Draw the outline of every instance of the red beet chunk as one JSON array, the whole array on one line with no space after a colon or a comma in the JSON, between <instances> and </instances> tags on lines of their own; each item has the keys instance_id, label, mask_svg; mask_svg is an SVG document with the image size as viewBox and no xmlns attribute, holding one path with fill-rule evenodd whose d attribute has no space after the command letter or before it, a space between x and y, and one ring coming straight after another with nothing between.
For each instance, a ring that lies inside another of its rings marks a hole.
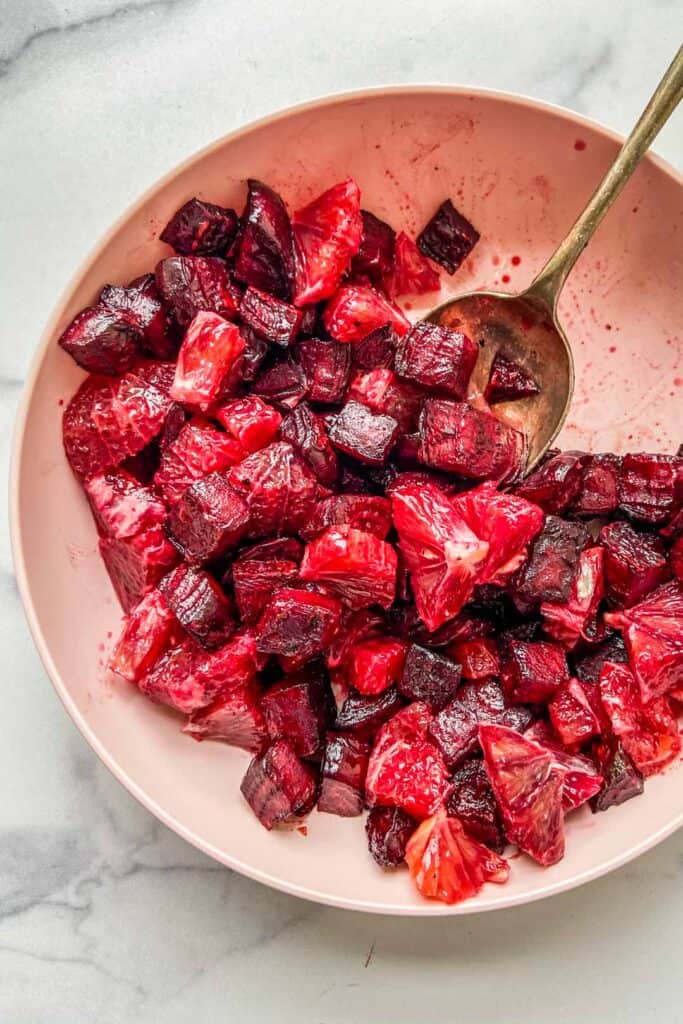
<instances>
[{"instance_id":1,"label":"red beet chunk","mask_svg":"<svg viewBox=\"0 0 683 1024\"><path fill-rule=\"evenodd\" d=\"M618 484L621 468L621 457L607 453L588 456L584 464L580 490L572 506L572 512L576 515L589 517L610 516L618 507Z\"/></svg>"},{"instance_id":2,"label":"red beet chunk","mask_svg":"<svg viewBox=\"0 0 683 1024\"><path fill-rule=\"evenodd\" d=\"M645 776L656 774L677 757L681 749L681 741L676 720L666 697L654 697L646 704L642 703L638 685L631 670L626 666L606 663L600 675L600 692L603 704L611 721L613 731L639 770Z\"/></svg>"},{"instance_id":3,"label":"red beet chunk","mask_svg":"<svg viewBox=\"0 0 683 1024\"><path fill-rule=\"evenodd\" d=\"M506 357L499 351L495 355L491 366L489 378L484 394L485 400L491 404L506 401L514 401L538 394L540 389L532 375L516 362Z\"/></svg>"},{"instance_id":4,"label":"red beet chunk","mask_svg":"<svg viewBox=\"0 0 683 1024\"><path fill-rule=\"evenodd\" d=\"M474 638L458 642L449 646L449 653L461 667L462 678L472 680L478 680L498 676L500 671L500 661L496 642L492 638L484 637L474 637Z\"/></svg>"},{"instance_id":5,"label":"red beet chunk","mask_svg":"<svg viewBox=\"0 0 683 1024\"><path fill-rule=\"evenodd\" d=\"M130 681L136 681L151 667L170 645L177 623L175 617L168 607L164 598L157 590L152 590L142 598L125 619L123 628L109 661L109 668L115 673Z\"/></svg>"},{"instance_id":6,"label":"red beet chunk","mask_svg":"<svg viewBox=\"0 0 683 1024\"><path fill-rule=\"evenodd\" d=\"M339 628L342 609L339 601L326 595L297 589L283 588L276 592L266 607L258 626L257 648L261 653L274 654L293 660L292 668L302 665L323 653L333 640Z\"/></svg>"},{"instance_id":7,"label":"red beet chunk","mask_svg":"<svg viewBox=\"0 0 683 1024\"><path fill-rule=\"evenodd\" d=\"M332 187L293 215L293 227L295 267L295 302L297 306L307 305L327 298L334 293L353 256L358 252L361 242L363 225L360 209L360 190L353 179L349 178Z\"/></svg>"},{"instance_id":8,"label":"red beet chunk","mask_svg":"<svg viewBox=\"0 0 683 1024\"><path fill-rule=\"evenodd\" d=\"M683 582L683 536L681 534L673 544L669 553L670 564L673 571L678 580Z\"/></svg>"},{"instance_id":9,"label":"red beet chunk","mask_svg":"<svg viewBox=\"0 0 683 1024\"><path fill-rule=\"evenodd\" d=\"M322 749L326 730L330 724L331 704L325 681L321 675L314 672L303 672L289 676L272 686L262 698L261 705L271 740L285 738L289 740L298 756L306 758L318 756Z\"/></svg>"},{"instance_id":10,"label":"red beet chunk","mask_svg":"<svg viewBox=\"0 0 683 1024\"><path fill-rule=\"evenodd\" d=\"M336 342L312 338L298 342L295 351L295 356L301 367L308 384L307 396L312 403L333 404L341 402L344 396L348 382L351 363L350 346Z\"/></svg>"},{"instance_id":11,"label":"red beet chunk","mask_svg":"<svg viewBox=\"0 0 683 1024\"><path fill-rule=\"evenodd\" d=\"M143 530L160 525L165 521L167 513L166 506L150 488L139 484L135 478L123 470L111 470L88 479L85 490L100 532L106 536L122 539L133 536Z\"/></svg>"},{"instance_id":12,"label":"red beet chunk","mask_svg":"<svg viewBox=\"0 0 683 1024\"><path fill-rule=\"evenodd\" d=\"M303 556L304 545L297 538L291 537L280 537L250 545L239 553L239 561L253 560L257 561L276 560L289 560L298 564Z\"/></svg>"},{"instance_id":13,"label":"red beet chunk","mask_svg":"<svg viewBox=\"0 0 683 1024\"><path fill-rule=\"evenodd\" d=\"M597 747L597 763L604 781L601 789L591 802L593 812L605 811L643 793L644 789L644 782L642 774L636 767L617 737L612 736L603 740Z\"/></svg>"},{"instance_id":14,"label":"red beet chunk","mask_svg":"<svg viewBox=\"0 0 683 1024\"><path fill-rule=\"evenodd\" d=\"M260 290L249 286L243 295L240 307L241 320L258 336L269 342L286 348L292 344L300 329L302 314L295 307Z\"/></svg>"},{"instance_id":15,"label":"red beet chunk","mask_svg":"<svg viewBox=\"0 0 683 1024\"><path fill-rule=\"evenodd\" d=\"M407 644L403 641L388 637L378 637L364 640L352 645L348 653L348 679L352 686L359 692L365 695L375 695L384 692L402 677L406 655Z\"/></svg>"},{"instance_id":16,"label":"red beet chunk","mask_svg":"<svg viewBox=\"0 0 683 1024\"><path fill-rule=\"evenodd\" d=\"M385 286L389 294L394 298L406 295L419 295L439 290L440 286L439 274L424 257L413 240L402 231L396 239L393 266L385 281Z\"/></svg>"},{"instance_id":17,"label":"red beet chunk","mask_svg":"<svg viewBox=\"0 0 683 1024\"><path fill-rule=\"evenodd\" d=\"M318 810L322 812L336 814L343 817L353 817L362 813L363 805L363 792L370 751L370 744L353 736L329 732L327 736L321 772L321 781Z\"/></svg>"},{"instance_id":18,"label":"red beet chunk","mask_svg":"<svg viewBox=\"0 0 683 1024\"><path fill-rule=\"evenodd\" d=\"M489 413L479 411L466 403L435 399L425 401L419 424L420 441L419 456L421 461L432 467L473 479L511 480L520 472L526 442L521 434ZM525 494L528 500L534 500Z\"/></svg>"},{"instance_id":19,"label":"red beet chunk","mask_svg":"<svg viewBox=\"0 0 683 1024\"><path fill-rule=\"evenodd\" d=\"M501 815L483 763L478 760L468 760L454 774L452 778L454 788L447 802L447 812L461 822L467 833L474 839L498 853L503 853L506 843Z\"/></svg>"},{"instance_id":20,"label":"red beet chunk","mask_svg":"<svg viewBox=\"0 0 683 1024\"><path fill-rule=\"evenodd\" d=\"M433 710L440 710L452 699L459 685L461 677L461 667L448 658L434 651L412 644L408 649L402 676L398 682L399 691L410 700L425 701Z\"/></svg>"},{"instance_id":21,"label":"red beet chunk","mask_svg":"<svg viewBox=\"0 0 683 1024\"><path fill-rule=\"evenodd\" d=\"M256 380L262 371L262 366L271 348L266 341L258 337L243 324L241 330L245 343L245 349L230 371L224 382L224 390L226 394L232 394L239 391L243 386Z\"/></svg>"},{"instance_id":22,"label":"red beet chunk","mask_svg":"<svg viewBox=\"0 0 683 1024\"><path fill-rule=\"evenodd\" d=\"M351 263L351 275L355 281L365 281L379 288L384 287L385 279L392 269L394 257L395 232L389 225L368 211L361 210L362 230L360 246Z\"/></svg>"},{"instance_id":23,"label":"red beet chunk","mask_svg":"<svg viewBox=\"0 0 683 1024\"><path fill-rule=\"evenodd\" d=\"M455 698L443 708L434 718L429 729L430 738L438 746L447 765L452 768L474 753L478 747L478 717L476 711Z\"/></svg>"},{"instance_id":24,"label":"red beet chunk","mask_svg":"<svg viewBox=\"0 0 683 1024\"><path fill-rule=\"evenodd\" d=\"M580 556L578 568L572 584L568 600L563 603L545 602L541 603L541 612L546 633L570 649L581 639L590 641L597 636L597 610L604 593L603 574L603 549L599 547L587 548Z\"/></svg>"},{"instance_id":25,"label":"red beet chunk","mask_svg":"<svg viewBox=\"0 0 683 1024\"><path fill-rule=\"evenodd\" d=\"M180 340L178 329L168 314L152 273L135 279L127 286L105 285L100 294L99 303L120 316L139 334L141 346L151 357L163 360L175 357Z\"/></svg>"},{"instance_id":26,"label":"red beet chunk","mask_svg":"<svg viewBox=\"0 0 683 1024\"><path fill-rule=\"evenodd\" d=\"M253 679L223 691L208 705L193 712L182 731L198 741L209 740L220 741L256 754L262 752L268 743L269 739L264 717L259 704L261 693L261 689L257 681Z\"/></svg>"},{"instance_id":27,"label":"red beet chunk","mask_svg":"<svg viewBox=\"0 0 683 1024\"><path fill-rule=\"evenodd\" d=\"M570 747L583 744L589 738L600 733L600 724L580 683L576 680L562 684L548 706L549 716L555 731L564 745Z\"/></svg>"},{"instance_id":28,"label":"red beet chunk","mask_svg":"<svg viewBox=\"0 0 683 1024\"><path fill-rule=\"evenodd\" d=\"M160 234L160 240L172 246L175 251L182 255L211 256L221 256L226 254L236 234L238 226L238 219L234 210L203 201L195 197L189 200L178 209Z\"/></svg>"},{"instance_id":29,"label":"red beet chunk","mask_svg":"<svg viewBox=\"0 0 683 1024\"><path fill-rule=\"evenodd\" d=\"M319 486L316 479L305 464L298 458L290 445L284 442L277 442L266 447L248 457L230 471L230 482L246 501L250 514L250 524L249 535L254 538L281 534L296 533L309 518L318 498Z\"/></svg>"},{"instance_id":30,"label":"red beet chunk","mask_svg":"<svg viewBox=\"0 0 683 1024\"><path fill-rule=\"evenodd\" d=\"M214 257L188 256L175 256L163 260L157 265L155 274L157 285L165 302L171 307L175 318L182 327L189 324L199 312L211 312L229 320L236 318L241 297L239 288L231 281L226 262Z\"/></svg>"},{"instance_id":31,"label":"red beet chunk","mask_svg":"<svg viewBox=\"0 0 683 1024\"><path fill-rule=\"evenodd\" d=\"M321 418L312 412L308 403L302 402L283 422L280 431L281 438L290 443L320 481L326 486L333 487L337 480L339 470L337 456L331 444Z\"/></svg>"},{"instance_id":32,"label":"red beet chunk","mask_svg":"<svg viewBox=\"0 0 683 1024\"><path fill-rule=\"evenodd\" d=\"M299 760L291 744L286 739L281 739L268 748L264 754L256 757L251 761L240 787L243 796L262 825L269 830L277 826L291 824L307 814L312 809L316 794L316 778L311 768Z\"/></svg>"},{"instance_id":33,"label":"red beet chunk","mask_svg":"<svg viewBox=\"0 0 683 1024\"><path fill-rule=\"evenodd\" d=\"M189 325L179 352L174 381L171 390L171 397L181 403L195 405L205 412L218 400L224 379L244 350L245 343L238 327L228 322L218 315L210 312L198 312Z\"/></svg>"},{"instance_id":34,"label":"red beet chunk","mask_svg":"<svg viewBox=\"0 0 683 1024\"><path fill-rule=\"evenodd\" d=\"M383 807L377 806L369 812L365 826L369 851L376 863L382 868L396 868L404 862L407 844L417 826L417 822L399 807Z\"/></svg>"},{"instance_id":35,"label":"red beet chunk","mask_svg":"<svg viewBox=\"0 0 683 1024\"><path fill-rule=\"evenodd\" d=\"M239 442L212 427L201 419L196 418L185 424L172 442L163 448L159 467L155 475L154 482L170 507L174 506L193 482L212 473L225 470L241 461L245 453Z\"/></svg>"},{"instance_id":36,"label":"red beet chunk","mask_svg":"<svg viewBox=\"0 0 683 1024\"><path fill-rule=\"evenodd\" d=\"M570 679L564 650L559 644L547 642L525 642L518 639L508 643L502 671L502 678L506 694L513 703L545 703L553 698L561 685Z\"/></svg>"},{"instance_id":37,"label":"red beet chunk","mask_svg":"<svg viewBox=\"0 0 683 1024\"><path fill-rule=\"evenodd\" d=\"M294 583L298 577L298 566L296 562L284 559L272 558L262 560L250 559L235 561L232 566L232 578L235 598L241 618L244 622L253 623L257 621L276 589Z\"/></svg>"},{"instance_id":38,"label":"red beet chunk","mask_svg":"<svg viewBox=\"0 0 683 1024\"><path fill-rule=\"evenodd\" d=\"M683 684L683 583L674 580L658 588L643 601L619 613L605 616L608 623L622 628L631 666L639 685L643 701L647 703Z\"/></svg>"},{"instance_id":39,"label":"red beet chunk","mask_svg":"<svg viewBox=\"0 0 683 1024\"><path fill-rule=\"evenodd\" d=\"M605 640L596 646L592 646L577 654L572 651L572 663L574 667L574 673L580 681L585 682L597 683L603 666L605 662L624 663L628 662L628 654L621 636L618 632L608 630Z\"/></svg>"},{"instance_id":40,"label":"red beet chunk","mask_svg":"<svg viewBox=\"0 0 683 1024\"><path fill-rule=\"evenodd\" d=\"M215 418L224 426L226 430L238 443L245 454L250 454L263 448L275 439L282 422L281 414L257 397L250 396L229 401L219 407L214 413Z\"/></svg>"},{"instance_id":41,"label":"red beet chunk","mask_svg":"<svg viewBox=\"0 0 683 1024\"><path fill-rule=\"evenodd\" d=\"M169 392L173 376L173 366L150 362L140 364L119 379L90 377L85 380L68 404L63 417L63 442L67 457L74 472L80 477L86 479L119 464L126 458L142 450L160 432L171 403Z\"/></svg>"},{"instance_id":42,"label":"red beet chunk","mask_svg":"<svg viewBox=\"0 0 683 1024\"><path fill-rule=\"evenodd\" d=\"M137 328L129 323L123 315L109 309L101 303L81 311L71 322L59 338L59 344L74 360L77 364L89 372L117 376L130 369L141 354L141 335Z\"/></svg>"},{"instance_id":43,"label":"red beet chunk","mask_svg":"<svg viewBox=\"0 0 683 1024\"><path fill-rule=\"evenodd\" d=\"M591 542L590 531L582 524L568 522L555 516L548 515L545 519L542 529L532 544L527 561L511 582L511 590L514 600L524 612L538 608L543 601L567 602L577 572L580 554Z\"/></svg>"},{"instance_id":44,"label":"red beet chunk","mask_svg":"<svg viewBox=\"0 0 683 1024\"><path fill-rule=\"evenodd\" d=\"M231 606L218 584L208 573L185 565L180 565L160 582L159 589L184 629L206 650L216 650L229 640L235 630L235 623Z\"/></svg>"},{"instance_id":45,"label":"red beet chunk","mask_svg":"<svg viewBox=\"0 0 683 1024\"><path fill-rule=\"evenodd\" d=\"M397 556L392 546L372 534L346 526L330 528L306 546L300 569L301 579L320 583L337 594L347 607L357 609L377 604L388 609L394 600L397 568Z\"/></svg>"},{"instance_id":46,"label":"red beet chunk","mask_svg":"<svg viewBox=\"0 0 683 1024\"><path fill-rule=\"evenodd\" d=\"M398 336L390 324L386 324L373 331L351 346L351 356L353 368L357 371L369 371L382 368L394 369L395 355L398 340Z\"/></svg>"},{"instance_id":47,"label":"red beet chunk","mask_svg":"<svg viewBox=\"0 0 683 1024\"><path fill-rule=\"evenodd\" d=\"M604 549L604 565L606 592L608 599L617 607L632 605L643 599L647 594L669 578L670 573L662 540L655 536L640 533L627 523L617 522L606 525L600 532L600 541Z\"/></svg>"},{"instance_id":48,"label":"red beet chunk","mask_svg":"<svg viewBox=\"0 0 683 1024\"><path fill-rule=\"evenodd\" d=\"M388 324L401 336L410 329L410 323L400 309L382 294L371 287L358 285L343 285L336 293L327 305L323 317L325 326L330 335L340 342L358 342L371 332Z\"/></svg>"},{"instance_id":49,"label":"red beet chunk","mask_svg":"<svg viewBox=\"0 0 683 1024\"><path fill-rule=\"evenodd\" d=\"M365 696L358 694L352 694L347 697L337 715L334 727L339 730L349 731L361 737L368 738L374 736L381 725L389 719L402 707L404 702L396 689L392 687L377 696Z\"/></svg>"},{"instance_id":50,"label":"red beet chunk","mask_svg":"<svg viewBox=\"0 0 683 1024\"><path fill-rule=\"evenodd\" d=\"M130 612L146 593L153 588L178 560L178 554L161 527L155 526L127 538L101 537L99 541L99 551L122 607L126 612Z\"/></svg>"},{"instance_id":51,"label":"red beet chunk","mask_svg":"<svg viewBox=\"0 0 683 1024\"><path fill-rule=\"evenodd\" d=\"M253 385L252 394L281 407L285 412L295 408L308 392L308 384L303 370L300 365L290 360L283 360L275 363L262 372Z\"/></svg>"},{"instance_id":52,"label":"red beet chunk","mask_svg":"<svg viewBox=\"0 0 683 1024\"><path fill-rule=\"evenodd\" d=\"M559 516L565 512L580 493L585 455L580 452L564 452L546 461L515 488L515 493L540 506L546 513Z\"/></svg>"},{"instance_id":53,"label":"red beet chunk","mask_svg":"<svg viewBox=\"0 0 683 1024\"><path fill-rule=\"evenodd\" d=\"M243 213L238 237L234 249L234 270L237 280L288 301L292 297L294 270L292 234L289 216L281 197L266 185L255 179L249 179L247 204Z\"/></svg>"},{"instance_id":54,"label":"red beet chunk","mask_svg":"<svg viewBox=\"0 0 683 1024\"><path fill-rule=\"evenodd\" d=\"M390 502L385 498L370 495L338 494L324 499L316 504L307 523L301 529L301 536L308 541L312 540L331 526L346 526L373 534L383 541L391 529L392 523Z\"/></svg>"},{"instance_id":55,"label":"red beet chunk","mask_svg":"<svg viewBox=\"0 0 683 1024\"><path fill-rule=\"evenodd\" d=\"M189 417L187 410L179 403L173 402L164 420L164 425L161 433L159 436L159 446L162 452L164 451L175 441Z\"/></svg>"},{"instance_id":56,"label":"red beet chunk","mask_svg":"<svg viewBox=\"0 0 683 1024\"><path fill-rule=\"evenodd\" d=\"M408 333L400 340L396 356L396 371L400 376L432 390L441 391L456 399L464 398L467 393L469 381L477 361L478 346L464 334L446 327L424 321L414 325Z\"/></svg>"},{"instance_id":57,"label":"red beet chunk","mask_svg":"<svg viewBox=\"0 0 683 1024\"><path fill-rule=\"evenodd\" d=\"M637 453L624 455L619 480L619 507L631 518L653 524L661 525L667 522L676 510L677 490L683 479L683 457L658 454L657 455Z\"/></svg>"},{"instance_id":58,"label":"red beet chunk","mask_svg":"<svg viewBox=\"0 0 683 1024\"><path fill-rule=\"evenodd\" d=\"M481 236L468 220L456 210L450 199L446 199L441 205L417 238L417 246L423 254L443 266L449 274L453 274L467 257Z\"/></svg>"},{"instance_id":59,"label":"red beet chunk","mask_svg":"<svg viewBox=\"0 0 683 1024\"><path fill-rule=\"evenodd\" d=\"M364 405L354 401L348 401L334 419L329 431L330 440L337 448L362 462L372 465L382 465L388 457L390 451L400 432L399 424L390 416L374 413Z\"/></svg>"},{"instance_id":60,"label":"red beet chunk","mask_svg":"<svg viewBox=\"0 0 683 1024\"><path fill-rule=\"evenodd\" d=\"M236 545L247 532L249 521L249 512L246 504L222 473L213 473L196 481L184 493L176 505L172 508L167 525L169 535L186 559L193 562L204 562L217 558Z\"/></svg>"},{"instance_id":61,"label":"red beet chunk","mask_svg":"<svg viewBox=\"0 0 683 1024\"><path fill-rule=\"evenodd\" d=\"M391 369L377 368L364 373L356 375L352 381L347 394L347 399L361 403L377 413L386 414L396 420L402 431L410 431L416 427L424 396L420 389L411 384L399 380Z\"/></svg>"}]
</instances>

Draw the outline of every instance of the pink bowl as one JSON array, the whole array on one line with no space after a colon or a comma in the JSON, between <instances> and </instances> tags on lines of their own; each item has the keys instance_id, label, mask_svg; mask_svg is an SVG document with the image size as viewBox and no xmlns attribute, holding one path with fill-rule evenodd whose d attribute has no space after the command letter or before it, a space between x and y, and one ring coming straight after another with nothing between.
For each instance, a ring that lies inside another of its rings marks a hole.
<instances>
[{"instance_id":1,"label":"pink bowl","mask_svg":"<svg viewBox=\"0 0 683 1024\"><path fill-rule=\"evenodd\" d=\"M193 194L239 208L247 175L270 182L295 206L347 174L358 179L366 206L399 228L415 231L445 196L451 196L483 235L472 257L443 293L481 287L519 288L531 279L571 223L617 150L617 136L572 113L519 97L476 90L445 87L397 87L328 98L281 113L225 137L172 171L117 222L79 271L50 319L29 376L16 431L11 486L13 545L18 583L34 639L57 692L88 742L127 789L168 826L223 864L281 890L336 906L375 912L421 915L461 914L510 906L568 889L621 865L669 835L683 823L683 790L677 768L648 782L645 796L595 818L584 809L569 820L566 858L545 871L524 858L514 860L511 881L505 887L487 886L478 899L451 908L420 899L405 872L384 874L367 855L361 821L312 814L307 836L266 834L240 797L238 787L249 756L219 744L196 744L180 734L177 719L105 673L106 655L119 626L120 612L96 549L96 533L84 498L67 465L61 446L61 410L83 375L54 342L63 326L107 282L122 283L152 267L167 250L155 237L172 212ZM674 450L683 436L683 345L675 330L683 321L683 182L662 160L646 158L574 271L561 303L561 315L574 347L578 383L570 417L560 440L566 448Z\"/></svg>"}]
</instances>

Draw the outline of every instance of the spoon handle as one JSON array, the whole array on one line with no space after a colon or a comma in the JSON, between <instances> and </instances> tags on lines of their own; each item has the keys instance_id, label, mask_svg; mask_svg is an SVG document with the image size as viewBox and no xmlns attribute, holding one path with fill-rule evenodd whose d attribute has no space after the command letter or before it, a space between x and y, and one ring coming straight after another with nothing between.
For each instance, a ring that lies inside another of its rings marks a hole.
<instances>
[{"instance_id":1,"label":"spoon handle","mask_svg":"<svg viewBox=\"0 0 683 1024\"><path fill-rule=\"evenodd\" d=\"M683 96L683 46L681 46L635 126L585 208L567 235L539 273L524 294L539 300L554 312L560 292L571 269L609 208L633 173L638 163Z\"/></svg>"}]
</instances>

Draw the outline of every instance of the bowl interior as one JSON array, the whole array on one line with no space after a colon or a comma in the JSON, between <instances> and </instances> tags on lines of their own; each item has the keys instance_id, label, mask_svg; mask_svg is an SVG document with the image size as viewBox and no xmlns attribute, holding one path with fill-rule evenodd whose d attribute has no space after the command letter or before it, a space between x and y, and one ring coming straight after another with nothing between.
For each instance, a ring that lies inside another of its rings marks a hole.
<instances>
[{"instance_id":1,"label":"bowl interior","mask_svg":"<svg viewBox=\"0 0 683 1024\"><path fill-rule=\"evenodd\" d=\"M149 269L168 251L155 237L172 212L192 194L240 208L248 175L272 183L293 207L349 173L360 182L364 205L399 229L416 232L446 195L475 223L483 238L466 264L444 287L442 297L482 286L513 290L529 282L571 223L616 152L618 142L606 132L568 114L513 97L442 88L412 88L347 97L306 106L222 140L166 178L117 224L80 273L51 321L27 392L24 423L19 425L14 472L14 538L19 581L36 641L62 699L93 747L124 784L167 824L218 860L281 889L342 906L396 913L447 914L494 908L539 897L596 876L653 844L682 822L683 802L677 769L648 782L646 796L610 812L608 821L581 810L569 820L567 858L550 870L539 869L525 858L515 859L510 883L503 887L487 886L478 899L453 908L422 901L404 873L382 874L367 855L361 821L312 814L307 834L266 834L240 798L238 788L249 755L214 743L196 744L180 734L178 719L107 675L104 664L120 622L119 609L96 550L96 534L85 499L70 472L61 447L61 411L83 375L54 343L61 327L108 282L122 283ZM570 417L560 441L565 447L599 450L673 450L683 436L683 345L675 330L683 321L683 191L675 176L659 161L645 160L575 269L561 301L561 316L574 349L578 382ZM405 306L416 319L429 304L416 302Z\"/></svg>"}]
</instances>

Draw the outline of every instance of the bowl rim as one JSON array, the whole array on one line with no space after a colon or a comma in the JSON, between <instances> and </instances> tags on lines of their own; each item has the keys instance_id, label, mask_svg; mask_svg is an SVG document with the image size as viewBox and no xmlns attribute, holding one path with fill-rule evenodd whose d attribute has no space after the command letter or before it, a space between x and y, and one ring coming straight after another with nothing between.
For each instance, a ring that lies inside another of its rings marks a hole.
<instances>
[{"instance_id":1,"label":"bowl rim","mask_svg":"<svg viewBox=\"0 0 683 1024\"><path fill-rule=\"evenodd\" d=\"M35 385L46 352L73 291L90 265L101 255L120 228L161 189L189 167L221 147L259 129L304 112L343 103L394 95L447 95L499 100L518 106L552 114L579 127L587 127L613 142L622 143L625 137L597 121L563 106L509 91L465 85L435 84L396 84L335 92L315 97L262 116L224 134L187 157L155 181L121 213L88 252L69 279L50 314L28 368L15 419L10 452L9 493L10 544L18 590L31 636L51 683L68 714L100 761L140 804L184 840L223 865L272 888L317 903L342 909L409 917L438 917L489 912L522 905L573 889L621 867L664 840L683 825L683 810L663 827L610 859L569 878L540 885L534 893L499 895L493 904L474 900L450 906L429 902L405 905L340 897L289 882L226 854L173 816L150 797L115 759L76 706L54 662L40 626L27 573L19 511L20 493L19 485L27 419ZM683 188L683 177L674 166L650 150L643 159L653 164Z\"/></svg>"}]
</instances>

